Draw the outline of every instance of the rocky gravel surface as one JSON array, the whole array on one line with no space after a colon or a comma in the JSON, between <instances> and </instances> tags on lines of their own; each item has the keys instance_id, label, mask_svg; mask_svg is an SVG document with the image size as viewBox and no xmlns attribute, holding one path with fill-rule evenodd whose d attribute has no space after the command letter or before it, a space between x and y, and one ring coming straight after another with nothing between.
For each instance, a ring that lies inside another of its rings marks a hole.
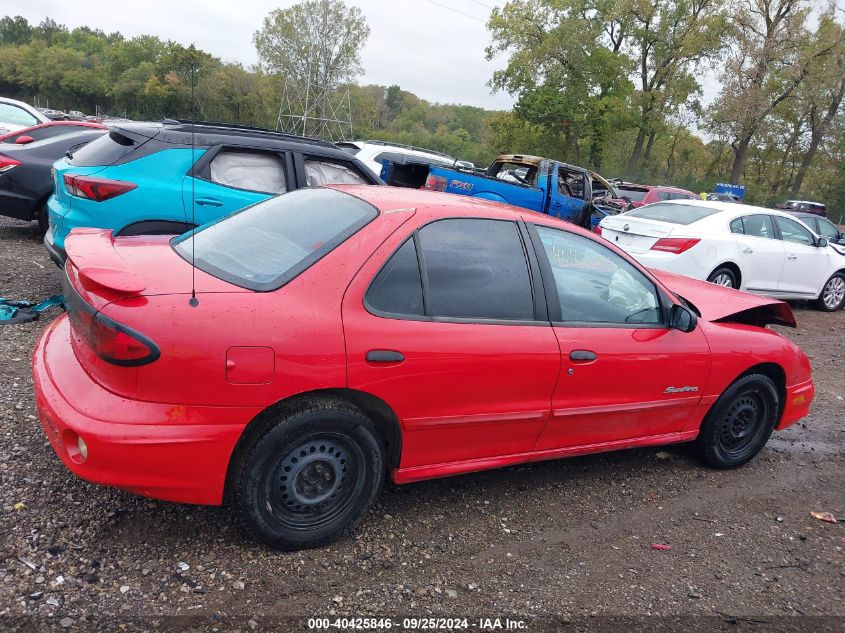
<instances>
[{"instance_id":1,"label":"rocky gravel surface","mask_svg":"<svg viewBox=\"0 0 845 633\"><path fill-rule=\"evenodd\" d=\"M468 630L483 630L481 618L522 621L522 630L845 630L845 526L812 519L811 510L845 516L845 312L825 314L797 304L798 329L783 331L806 350L812 361L818 393L809 418L774 437L755 461L738 471L722 472L701 467L683 446L627 451L516 467L387 489L359 531L331 547L298 553L278 553L250 542L234 525L228 509L163 503L79 481L64 468L47 443L35 416L29 359L35 340L56 311L33 323L0 328L0 630L114 631L123 630L302 630L310 617L389 616L400 626L404 617L467 617ZM60 292L59 274L40 244L34 225L0 219L0 296L33 299Z\"/></svg>"}]
</instances>

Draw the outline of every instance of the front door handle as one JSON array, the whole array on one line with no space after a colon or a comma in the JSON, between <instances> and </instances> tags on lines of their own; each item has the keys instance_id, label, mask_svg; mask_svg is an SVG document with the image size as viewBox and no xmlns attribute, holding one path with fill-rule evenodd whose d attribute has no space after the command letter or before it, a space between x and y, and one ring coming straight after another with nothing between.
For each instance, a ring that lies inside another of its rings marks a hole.
<instances>
[{"instance_id":1,"label":"front door handle","mask_svg":"<svg viewBox=\"0 0 845 633\"><path fill-rule=\"evenodd\" d=\"M574 362L591 362L597 360L597 356L595 352L587 350L573 350L569 355L569 359Z\"/></svg>"},{"instance_id":2,"label":"front door handle","mask_svg":"<svg viewBox=\"0 0 845 633\"><path fill-rule=\"evenodd\" d=\"M789 260L794 260L798 259L798 256L793 254L791 254L786 258Z\"/></svg>"},{"instance_id":3,"label":"front door handle","mask_svg":"<svg viewBox=\"0 0 845 633\"><path fill-rule=\"evenodd\" d=\"M390 350L371 350L366 353L366 358L367 362L382 363L395 363L405 361L405 357L401 352Z\"/></svg>"},{"instance_id":4,"label":"front door handle","mask_svg":"<svg viewBox=\"0 0 845 633\"><path fill-rule=\"evenodd\" d=\"M219 207L223 206L223 202L217 199L211 198L199 198L194 201L199 205L204 206Z\"/></svg>"}]
</instances>

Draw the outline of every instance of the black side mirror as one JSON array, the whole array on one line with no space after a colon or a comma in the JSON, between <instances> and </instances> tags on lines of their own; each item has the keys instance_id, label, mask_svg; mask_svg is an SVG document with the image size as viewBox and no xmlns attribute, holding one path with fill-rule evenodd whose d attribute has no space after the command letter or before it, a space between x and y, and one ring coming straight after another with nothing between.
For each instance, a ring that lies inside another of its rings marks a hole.
<instances>
[{"instance_id":1,"label":"black side mirror","mask_svg":"<svg viewBox=\"0 0 845 633\"><path fill-rule=\"evenodd\" d=\"M681 305L676 304L672 306L670 313L670 324L671 328L688 333L696 329L698 318L691 310Z\"/></svg>"}]
</instances>

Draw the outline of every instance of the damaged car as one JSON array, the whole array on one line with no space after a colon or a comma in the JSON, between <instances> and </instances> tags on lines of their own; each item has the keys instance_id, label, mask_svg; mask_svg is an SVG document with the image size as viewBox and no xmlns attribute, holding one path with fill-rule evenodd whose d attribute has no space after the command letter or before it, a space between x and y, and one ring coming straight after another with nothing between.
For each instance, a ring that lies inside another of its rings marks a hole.
<instances>
[{"instance_id":1,"label":"damaged car","mask_svg":"<svg viewBox=\"0 0 845 633\"><path fill-rule=\"evenodd\" d=\"M478 199L410 189L338 185L298 191L265 201L175 239L164 236L115 237L109 230L79 229L68 236L64 284L67 313L46 328L33 353L36 405L44 432L65 466L85 480L160 499L199 504L229 504L249 533L276 548L296 549L329 544L361 523L387 478L399 484L517 464L634 447L690 442L705 465L723 469L737 468L754 458L775 430L785 429L807 414L815 392L808 358L795 344L766 325L796 326L787 304L671 274L651 272L614 245L585 230L552 217Z\"/></svg>"}]
</instances>

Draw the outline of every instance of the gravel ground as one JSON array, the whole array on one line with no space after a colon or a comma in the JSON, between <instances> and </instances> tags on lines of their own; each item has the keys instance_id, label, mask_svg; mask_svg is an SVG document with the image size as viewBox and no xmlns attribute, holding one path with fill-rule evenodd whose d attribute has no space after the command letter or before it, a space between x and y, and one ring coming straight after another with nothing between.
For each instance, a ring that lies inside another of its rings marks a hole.
<instances>
[{"instance_id":1,"label":"gravel ground","mask_svg":"<svg viewBox=\"0 0 845 633\"><path fill-rule=\"evenodd\" d=\"M796 305L799 329L783 331L811 356L818 393L809 418L774 437L750 466L723 473L697 465L684 446L627 451L523 466L386 489L359 532L333 546L300 553L279 553L251 543L234 527L227 509L163 503L86 483L69 474L54 454L36 421L30 372L31 349L52 314L35 323L0 327L0 630L299 630L308 626L304 618L361 615L377 617L467 617L469 630L484 630L478 618L522 620L522 630L845 630L845 525L826 524L809 516L814 509L845 515L845 373L845 312L826 314ZM39 242L34 225L0 220L0 297L40 298L60 291L59 273ZM652 543L672 545L671 551L653 550Z\"/></svg>"}]
</instances>

